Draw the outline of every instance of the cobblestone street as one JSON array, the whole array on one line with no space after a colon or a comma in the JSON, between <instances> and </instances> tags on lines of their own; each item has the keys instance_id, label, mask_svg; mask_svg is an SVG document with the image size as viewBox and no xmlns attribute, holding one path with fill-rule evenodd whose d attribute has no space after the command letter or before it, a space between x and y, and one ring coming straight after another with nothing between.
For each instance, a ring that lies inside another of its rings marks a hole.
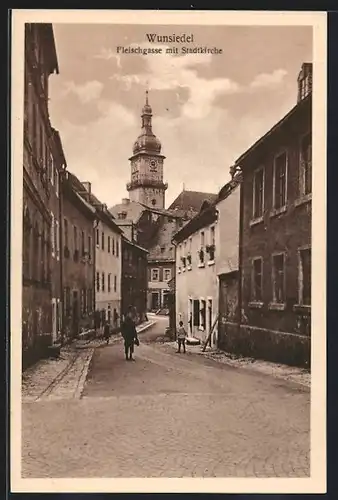
<instances>
[{"instance_id":1,"label":"cobblestone street","mask_svg":"<svg viewBox=\"0 0 338 500\"><path fill-rule=\"evenodd\" d=\"M308 389L290 381L278 380L266 374L236 368L190 352L178 354L168 345L153 341L164 332L165 322L160 319L157 324L139 335L140 347L136 348L134 363L125 361L121 342L95 347L83 392L79 387L82 370L73 366L79 375L71 388L55 389L46 397L39 397L35 393L23 400L23 448L22 469L23 477L239 477L309 477L310 432L310 394ZM87 349L81 354L83 367L91 355L91 351ZM66 378L72 379L70 369Z\"/></svg>"}]
</instances>

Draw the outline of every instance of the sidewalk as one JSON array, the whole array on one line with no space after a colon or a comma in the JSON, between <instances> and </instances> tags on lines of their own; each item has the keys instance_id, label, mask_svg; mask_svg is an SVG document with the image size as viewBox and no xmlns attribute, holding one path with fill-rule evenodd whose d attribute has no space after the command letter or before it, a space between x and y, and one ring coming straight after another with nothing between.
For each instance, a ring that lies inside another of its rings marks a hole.
<instances>
[{"instance_id":1,"label":"sidewalk","mask_svg":"<svg viewBox=\"0 0 338 500\"><path fill-rule=\"evenodd\" d=\"M232 354L220 350L207 347L204 353L202 351L204 345L190 345L186 347L188 353L205 356L207 358L217 362L244 369L257 371L274 377L278 379L291 381L306 387L310 389L311 383L311 373L304 369L300 368L266 361L252 358L238 357ZM177 342L166 342L166 345L176 351L177 349Z\"/></svg>"},{"instance_id":2,"label":"sidewalk","mask_svg":"<svg viewBox=\"0 0 338 500\"><path fill-rule=\"evenodd\" d=\"M61 349L60 357L56 359L44 359L27 369L22 375L22 402L24 403L44 400L67 399L79 399L82 393L89 367L95 348L106 342L100 339L96 339L92 341L77 341ZM136 327L138 333L139 333L151 327L156 322L151 320ZM122 339L121 334L116 334L110 338L109 344L116 343Z\"/></svg>"}]
</instances>

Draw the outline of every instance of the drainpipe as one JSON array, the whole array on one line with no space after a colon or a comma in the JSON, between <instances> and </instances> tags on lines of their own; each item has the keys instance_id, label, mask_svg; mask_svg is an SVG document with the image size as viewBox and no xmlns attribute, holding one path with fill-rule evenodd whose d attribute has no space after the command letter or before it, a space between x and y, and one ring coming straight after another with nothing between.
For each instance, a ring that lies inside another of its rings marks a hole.
<instances>
[{"instance_id":1,"label":"drainpipe","mask_svg":"<svg viewBox=\"0 0 338 500\"><path fill-rule=\"evenodd\" d=\"M93 238L92 236L93 250L92 254L93 262L93 299L94 304L92 304L93 306L93 318L95 334L96 337L96 227L97 229L99 222L99 220L96 215L95 218L93 222Z\"/></svg>"},{"instance_id":2,"label":"drainpipe","mask_svg":"<svg viewBox=\"0 0 338 500\"><path fill-rule=\"evenodd\" d=\"M61 169L59 177L59 230L60 252L60 284L61 314L62 318L61 331L61 345L64 345L65 337L65 311L64 296L63 289L64 291L63 262L64 255L63 240L63 185L64 177L66 169L66 164L61 165Z\"/></svg>"},{"instance_id":3,"label":"drainpipe","mask_svg":"<svg viewBox=\"0 0 338 500\"><path fill-rule=\"evenodd\" d=\"M242 321L242 289L243 279L242 281L243 275L243 222L244 208L243 177L240 181L240 199L239 222L239 260L238 262L239 266L238 281L238 334L240 333L240 329Z\"/></svg>"}]
</instances>

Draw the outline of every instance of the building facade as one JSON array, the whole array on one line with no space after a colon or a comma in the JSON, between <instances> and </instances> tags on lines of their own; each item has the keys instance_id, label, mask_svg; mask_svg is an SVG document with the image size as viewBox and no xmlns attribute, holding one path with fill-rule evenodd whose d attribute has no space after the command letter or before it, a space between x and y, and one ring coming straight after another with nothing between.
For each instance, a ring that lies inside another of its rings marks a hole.
<instances>
[{"instance_id":1,"label":"building facade","mask_svg":"<svg viewBox=\"0 0 338 500\"><path fill-rule=\"evenodd\" d=\"M240 191L241 175L238 174L220 190L217 203L218 219L217 244L216 272L218 279L218 307L219 315L217 327L218 331L218 347L230 353L233 349L231 343L228 341L229 337L228 332L236 329L239 322L239 316L240 312L239 303L239 239L240 215Z\"/></svg>"},{"instance_id":2,"label":"building facade","mask_svg":"<svg viewBox=\"0 0 338 500\"><path fill-rule=\"evenodd\" d=\"M63 222L62 232L63 236L63 294L64 328L65 340L71 340L77 337L80 332L94 327L95 283L95 264L94 223L96 216L95 210L79 193L84 187L74 175L67 171L62 178Z\"/></svg>"},{"instance_id":3,"label":"building facade","mask_svg":"<svg viewBox=\"0 0 338 500\"><path fill-rule=\"evenodd\" d=\"M52 321L52 260L56 254L52 255L53 230L50 198L53 198L53 185L58 187L58 167L55 179L52 174L51 167L55 157L51 138L52 132L48 110L48 79L51 74L58 71L58 66L52 24L25 24L25 54L24 99L23 190L23 226L22 309L22 354L24 367L44 355L46 347L52 343L53 326Z\"/></svg>"},{"instance_id":4,"label":"building facade","mask_svg":"<svg viewBox=\"0 0 338 500\"><path fill-rule=\"evenodd\" d=\"M187 223L179 232L175 234L173 240L176 246L176 274L175 278L176 286L176 323L182 320L190 335L204 342L218 317L218 282L215 263L218 250L216 245L218 229L218 212L215 204L206 203L201 209L200 213ZM217 328L214 328L211 338L211 345L216 346L218 341L217 336Z\"/></svg>"},{"instance_id":5,"label":"building facade","mask_svg":"<svg viewBox=\"0 0 338 500\"><path fill-rule=\"evenodd\" d=\"M108 321L112 328L118 328L120 324L121 310L121 287L122 265L121 236L122 231L115 223L105 206L100 205L96 205L95 242L95 280L96 284L95 299L95 313L101 317L101 322Z\"/></svg>"},{"instance_id":6,"label":"building facade","mask_svg":"<svg viewBox=\"0 0 338 500\"><path fill-rule=\"evenodd\" d=\"M63 272L62 239L62 214L63 210L62 206L61 185L62 176L66 168L66 162L59 133L54 129L52 129L51 140L51 151L49 160L50 170L50 194L49 205L51 217L51 278L52 300L52 335L54 343L59 343L62 339L62 332L63 326L62 322L63 314L63 280L62 278Z\"/></svg>"},{"instance_id":7,"label":"building facade","mask_svg":"<svg viewBox=\"0 0 338 500\"><path fill-rule=\"evenodd\" d=\"M123 237L121 242L122 246L122 281L121 304L122 317L125 317L128 310L129 306L133 306L136 314L136 321L139 322L146 320L147 302L147 250Z\"/></svg>"},{"instance_id":8,"label":"building facade","mask_svg":"<svg viewBox=\"0 0 338 500\"><path fill-rule=\"evenodd\" d=\"M311 150L312 138L311 65L306 64L302 68L298 81L298 102L289 113L237 160L236 165L242 172L240 252L242 318L238 339L244 350L250 350L258 356L283 362L308 366L310 361L311 293L311 223L312 169Z\"/></svg>"}]
</instances>

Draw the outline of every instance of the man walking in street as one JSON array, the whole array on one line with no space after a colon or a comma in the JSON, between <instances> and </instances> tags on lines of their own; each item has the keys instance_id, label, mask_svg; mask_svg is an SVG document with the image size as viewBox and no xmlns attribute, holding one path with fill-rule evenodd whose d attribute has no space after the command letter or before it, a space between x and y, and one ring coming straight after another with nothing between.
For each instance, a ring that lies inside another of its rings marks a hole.
<instances>
[{"instance_id":1,"label":"man walking in street","mask_svg":"<svg viewBox=\"0 0 338 500\"><path fill-rule=\"evenodd\" d=\"M187 333L183 325L183 323L181 320L179 323L179 327L177 331L178 349L177 353L180 353L181 351L181 344L183 347L183 353L186 353L186 349L185 344L187 336Z\"/></svg>"},{"instance_id":2,"label":"man walking in street","mask_svg":"<svg viewBox=\"0 0 338 500\"><path fill-rule=\"evenodd\" d=\"M109 321L105 321L103 332L103 337L106 342L108 346L110 335L110 326L108 322Z\"/></svg>"},{"instance_id":3,"label":"man walking in street","mask_svg":"<svg viewBox=\"0 0 338 500\"><path fill-rule=\"evenodd\" d=\"M132 306L129 306L127 314L121 326L121 333L124 340L124 344L125 354L126 360L130 360L134 361L133 355L134 349L134 344L139 345L136 328L133 319L133 310Z\"/></svg>"}]
</instances>

